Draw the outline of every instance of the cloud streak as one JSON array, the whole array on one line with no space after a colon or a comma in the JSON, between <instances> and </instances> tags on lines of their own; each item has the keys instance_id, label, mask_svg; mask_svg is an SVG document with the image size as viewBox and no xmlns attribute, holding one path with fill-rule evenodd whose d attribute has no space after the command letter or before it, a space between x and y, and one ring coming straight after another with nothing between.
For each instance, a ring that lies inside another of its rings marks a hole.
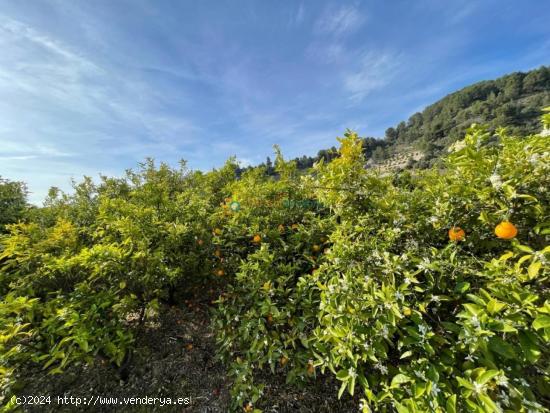
<instances>
[{"instance_id":1,"label":"cloud streak","mask_svg":"<svg viewBox=\"0 0 550 413\"><path fill-rule=\"evenodd\" d=\"M320 17L317 22L315 28L317 33L339 37L349 34L359 29L364 23L366 19L364 15L360 12L359 8L353 5L343 5L345 6L334 7L332 6L327 8Z\"/></svg>"},{"instance_id":2,"label":"cloud streak","mask_svg":"<svg viewBox=\"0 0 550 413\"><path fill-rule=\"evenodd\" d=\"M360 64L358 69L345 75L343 80L345 89L350 93L350 99L356 103L360 102L372 92L380 89L389 84L392 79L396 74L401 64L399 55L385 52L379 53L371 51L365 54L360 60Z\"/></svg>"}]
</instances>

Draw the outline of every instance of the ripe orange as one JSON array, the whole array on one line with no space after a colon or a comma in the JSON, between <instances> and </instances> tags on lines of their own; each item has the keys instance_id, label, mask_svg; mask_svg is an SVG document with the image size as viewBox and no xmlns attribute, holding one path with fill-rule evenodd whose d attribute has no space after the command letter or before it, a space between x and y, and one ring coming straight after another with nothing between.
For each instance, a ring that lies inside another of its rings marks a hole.
<instances>
[{"instance_id":1,"label":"ripe orange","mask_svg":"<svg viewBox=\"0 0 550 413\"><path fill-rule=\"evenodd\" d=\"M288 358L286 356L282 356L280 359L280 365L284 367L288 362Z\"/></svg>"},{"instance_id":2,"label":"ripe orange","mask_svg":"<svg viewBox=\"0 0 550 413\"><path fill-rule=\"evenodd\" d=\"M189 351L193 349L193 346L190 342L188 345L187 343L186 349Z\"/></svg>"},{"instance_id":3,"label":"ripe orange","mask_svg":"<svg viewBox=\"0 0 550 413\"><path fill-rule=\"evenodd\" d=\"M506 240L515 238L518 232L518 231L515 225L508 221L503 221L496 226L494 231L497 237L502 239L506 239Z\"/></svg>"},{"instance_id":4,"label":"ripe orange","mask_svg":"<svg viewBox=\"0 0 550 413\"><path fill-rule=\"evenodd\" d=\"M448 234L450 240L453 241L463 241L465 238L465 232L462 228L458 227L453 227L449 229Z\"/></svg>"},{"instance_id":5,"label":"ripe orange","mask_svg":"<svg viewBox=\"0 0 550 413\"><path fill-rule=\"evenodd\" d=\"M268 324L272 324L273 322L273 318L271 314L268 314L267 319Z\"/></svg>"},{"instance_id":6,"label":"ripe orange","mask_svg":"<svg viewBox=\"0 0 550 413\"><path fill-rule=\"evenodd\" d=\"M215 254L216 257L220 258L221 256L221 250L217 249L214 254Z\"/></svg>"},{"instance_id":7,"label":"ripe orange","mask_svg":"<svg viewBox=\"0 0 550 413\"><path fill-rule=\"evenodd\" d=\"M223 276L225 273L223 269L219 269L216 271L216 275L221 276Z\"/></svg>"},{"instance_id":8,"label":"ripe orange","mask_svg":"<svg viewBox=\"0 0 550 413\"><path fill-rule=\"evenodd\" d=\"M261 236L257 234L255 236L254 234L253 241L255 243L259 243L261 240Z\"/></svg>"}]
</instances>

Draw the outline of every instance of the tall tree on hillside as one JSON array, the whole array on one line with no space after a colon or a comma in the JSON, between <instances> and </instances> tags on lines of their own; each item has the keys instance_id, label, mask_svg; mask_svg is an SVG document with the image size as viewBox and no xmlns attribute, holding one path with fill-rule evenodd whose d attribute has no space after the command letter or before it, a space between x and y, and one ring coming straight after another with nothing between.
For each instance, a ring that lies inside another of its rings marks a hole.
<instances>
[{"instance_id":1,"label":"tall tree on hillside","mask_svg":"<svg viewBox=\"0 0 550 413\"><path fill-rule=\"evenodd\" d=\"M11 181L0 177L0 233L5 232L5 226L9 224L14 223L23 218L27 205L27 189L25 184L21 182Z\"/></svg>"}]
</instances>

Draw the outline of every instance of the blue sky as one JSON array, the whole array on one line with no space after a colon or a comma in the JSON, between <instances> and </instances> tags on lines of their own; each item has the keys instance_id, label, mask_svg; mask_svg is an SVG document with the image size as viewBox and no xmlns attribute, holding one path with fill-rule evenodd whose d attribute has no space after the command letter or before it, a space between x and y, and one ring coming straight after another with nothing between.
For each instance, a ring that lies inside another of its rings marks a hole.
<instances>
[{"instance_id":1,"label":"blue sky","mask_svg":"<svg viewBox=\"0 0 550 413\"><path fill-rule=\"evenodd\" d=\"M39 203L52 185L70 189L70 179L88 175L96 178L99 173L118 176L148 156L173 164L183 157L193 169L209 169L220 165L233 154L244 164L259 163L272 153L272 144L279 143L287 157L316 154L317 150L333 146L346 128L356 129L361 136L382 136L385 130L459 87L515 71L525 71L550 62L550 2L539 0L445 1L435 0L353 1L225 1L97 0L91 1L3 0L0 4L0 176L29 183L31 202Z\"/></svg>"}]
</instances>

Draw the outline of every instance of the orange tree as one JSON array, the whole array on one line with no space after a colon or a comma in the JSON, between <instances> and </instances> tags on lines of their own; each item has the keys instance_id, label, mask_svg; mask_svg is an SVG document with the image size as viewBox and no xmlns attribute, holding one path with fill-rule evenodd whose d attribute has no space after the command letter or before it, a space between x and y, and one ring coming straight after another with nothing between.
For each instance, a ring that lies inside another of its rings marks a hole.
<instances>
[{"instance_id":1,"label":"orange tree","mask_svg":"<svg viewBox=\"0 0 550 413\"><path fill-rule=\"evenodd\" d=\"M283 369L293 378L302 378L306 376L313 354L304 344L315 323L315 307L309 295L302 295L301 282L319 267L328 244L326 234L332 231L332 223L323 208L312 199L312 190L307 181L300 178L293 162L285 162L278 151L275 166L277 179L267 177L264 170L258 169L251 171L227 187L228 200L213 217L215 223L214 240L221 266L226 269L228 287L219 300L215 315L215 322L221 356L229 364L234 383L232 391L234 409L244 408L252 412L252 406L261 395L262 385L253 386L253 369L268 366L272 371Z\"/></svg>"},{"instance_id":2,"label":"orange tree","mask_svg":"<svg viewBox=\"0 0 550 413\"><path fill-rule=\"evenodd\" d=\"M451 153L437 169L411 175L406 185L394 185L391 177L381 177L359 168L362 163L357 141L351 138L342 145L353 149L319 174L322 184L348 187L362 197L347 201L348 194L330 190L319 192L319 198L343 216L342 223L331 236L332 248L310 285L319 295L318 327L309 339L316 355L315 365L334 374L342 382L340 395L347 390L353 394L357 384L364 395L363 411L394 409L400 412L431 411L451 412L456 411L544 411L550 389L548 344L550 329L550 303L548 299L548 209L549 167L548 138L536 135L522 138L508 136L502 129L495 137L480 127L472 127L465 139L451 149ZM497 239L493 228L502 221L512 221L519 230L517 237L510 241ZM461 242L449 242L447 231L456 225L465 230Z\"/></svg>"},{"instance_id":3,"label":"orange tree","mask_svg":"<svg viewBox=\"0 0 550 413\"><path fill-rule=\"evenodd\" d=\"M97 357L103 357L120 366L127 359L135 335L127 321L129 314L137 313L141 322L147 313L156 310L159 300L174 301L177 293L197 285L205 285L211 278L209 274L210 258L208 219L219 199L216 191L233 178L230 167L207 174L188 171L184 166L175 170L162 163L158 168L149 159L136 171L129 171L122 179L104 178L98 186L88 179L75 187L74 194L68 196L53 189L44 208L34 211L28 222L9 226L10 234L3 238L0 259L0 326L2 332L0 343L0 372L2 376L2 395L6 397L17 391L16 379L27 363L40 363L52 373L61 373L69 363L92 362Z\"/></svg>"},{"instance_id":4,"label":"orange tree","mask_svg":"<svg viewBox=\"0 0 550 413\"><path fill-rule=\"evenodd\" d=\"M341 141L340 156L327 165L319 164L310 176L301 178L301 187L292 179L289 184L310 191L331 214L304 214L297 232L287 237L264 229L273 229L283 218L272 212L229 217L228 231L242 234L235 276L226 295L220 299L218 314L219 341L224 357L229 360L235 378L233 408L257 408L263 385L253 383L254 370L267 366L286 375L291 383L319 374L333 374L341 383L339 395L360 391L362 411L437 412L547 411L549 387L550 304L548 300L548 238L549 138L538 135L521 138L507 135L503 129L494 136L481 127L473 127L462 141L453 146L443 163L427 171L383 176L365 169L360 140L350 132ZM319 231L329 240L315 268L300 265ZM273 185L284 185L286 181L264 182L257 177L242 188L241 198L253 197ZM494 234L496 225L511 221L518 235L505 241ZM263 236L261 245L245 243L257 232ZM449 229L460 227L459 236L449 240Z\"/></svg>"}]
</instances>

